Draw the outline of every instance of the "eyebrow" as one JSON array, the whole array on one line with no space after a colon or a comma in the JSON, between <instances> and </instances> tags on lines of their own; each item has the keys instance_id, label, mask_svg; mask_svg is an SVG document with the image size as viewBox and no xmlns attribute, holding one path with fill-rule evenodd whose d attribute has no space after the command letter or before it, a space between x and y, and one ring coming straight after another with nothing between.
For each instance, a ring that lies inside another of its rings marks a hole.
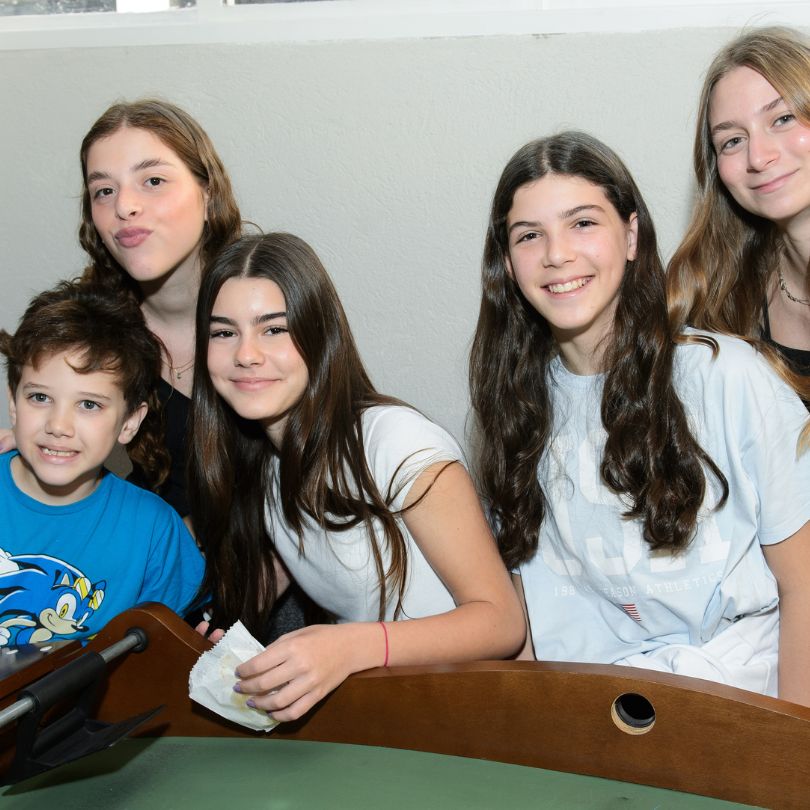
<instances>
[{"instance_id":1,"label":"eyebrow","mask_svg":"<svg viewBox=\"0 0 810 810\"><path fill-rule=\"evenodd\" d=\"M596 210L604 212L604 208L596 204L585 204L563 211L558 214L558 218L562 220L568 219L584 211L591 210ZM525 227L537 227L543 224L539 221L519 221L512 224L507 231L510 233L516 228Z\"/></svg>"},{"instance_id":2,"label":"eyebrow","mask_svg":"<svg viewBox=\"0 0 810 810\"><path fill-rule=\"evenodd\" d=\"M757 113L757 116L771 111L782 103L784 103L784 97L779 96L763 106ZM731 121L717 123L710 131L710 136L714 136L715 133L732 129L738 125Z\"/></svg>"},{"instance_id":3,"label":"eyebrow","mask_svg":"<svg viewBox=\"0 0 810 810\"><path fill-rule=\"evenodd\" d=\"M251 325L260 325L264 323L282 318L286 318L287 314L286 311L262 314L252 319ZM217 323L232 326L237 326L237 322L229 317L212 314L209 320L211 324Z\"/></svg>"},{"instance_id":4,"label":"eyebrow","mask_svg":"<svg viewBox=\"0 0 810 810\"><path fill-rule=\"evenodd\" d=\"M160 158L146 159L134 165L131 169L132 172L136 172L151 168L162 166L172 166L173 164ZM87 176L86 183L89 184L96 181L110 179L110 174L103 171L94 171Z\"/></svg>"}]
</instances>

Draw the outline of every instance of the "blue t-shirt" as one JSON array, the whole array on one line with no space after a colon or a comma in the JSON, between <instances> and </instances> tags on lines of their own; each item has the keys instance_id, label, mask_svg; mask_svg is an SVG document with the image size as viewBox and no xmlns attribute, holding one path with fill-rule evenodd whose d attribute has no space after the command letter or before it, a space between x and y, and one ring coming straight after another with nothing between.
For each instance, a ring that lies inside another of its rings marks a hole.
<instances>
[{"instance_id":1,"label":"blue t-shirt","mask_svg":"<svg viewBox=\"0 0 810 810\"><path fill-rule=\"evenodd\" d=\"M13 481L10 465L15 451L0 456L0 645L82 638L95 634L116 615L142 602L157 601L182 614L190 605L201 582L204 566L202 556L179 515L157 496L128 483L106 470L92 495L64 507L44 504L22 492Z\"/></svg>"}]
</instances>

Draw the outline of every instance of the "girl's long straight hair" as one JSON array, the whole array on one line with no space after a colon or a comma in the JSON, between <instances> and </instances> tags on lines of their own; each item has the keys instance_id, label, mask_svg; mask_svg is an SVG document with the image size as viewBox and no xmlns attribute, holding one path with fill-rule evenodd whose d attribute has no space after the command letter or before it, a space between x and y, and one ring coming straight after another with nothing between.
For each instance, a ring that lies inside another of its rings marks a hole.
<instances>
[{"instance_id":1,"label":"girl's long straight hair","mask_svg":"<svg viewBox=\"0 0 810 810\"><path fill-rule=\"evenodd\" d=\"M406 544L390 505L397 492L379 492L366 462L361 415L370 406L401 403L377 393L365 371L338 295L318 257L305 241L287 233L245 236L224 250L204 277L198 300L195 379L192 406L192 448L189 465L191 516L207 562L202 592L213 596L214 626L227 627L239 618L254 634L262 634L276 595L273 543L265 524L265 506L274 491L285 519L298 535L301 554L306 555L305 522L310 519L333 533L365 525L379 582L379 618L383 618L392 593L400 608L407 575ZM262 278L276 283L285 297L289 333L308 370L308 385L302 397L288 415L282 445L276 450L259 423L241 418L217 395L206 366L211 314L220 289L229 279ZM278 482L269 481L272 456L278 455Z\"/></svg>"},{"instance_id":2,"label":"girl's long straight hair","mask_svg":"<svg viewBox=\"0 0 810 810\"><path fill-rule=\"evenodd\" d=\"M668 324L663 275L652 220L636 183L617 155L597 139L580 132L566 132L526 144L507 163L494 194L484 248L481 305L471 353L469 375L472 403L480 432L479 483L488 502L499 546L507 566L514 567L535 555L548 502L538 475L538 465L552 438L553 416L551 412L548 367L558 350L547 321L530 305L507 270L508 243L507 218L517 190L550 174L581 178L601 188L626 224L634 213L638 218L637 257L627 264L619 292L613 329L605 342L602 358L606 374L600 414L608 435L599 472L605 485L629 504L624 517L642 522L645 540L651 548L676 552L690 543L706 487L703 464L715 475L723 490L721 505L727 497L726 479L693 437L672 380L676 336Z\"/></svg>"},{"instance_id":3,"label":"girl's long straight hair","mask_svg":"<svg viewBox=\"0 0 810 810\"><path fill-rule=\"evenodd\" d=\"M761 339L764 312L769 286L782 256L782 239L776 225L743 209L732 197L719 177L709 118L711 96L718 82L736 68L746 67L757 72L773 86L790 109L805 126L810 126L810 44L800 33L785 28L771 27L749 31L729 43L716 55L706 74L699 101L693 156L697 195L690 224L682 241L669 263L667 273L667 290L670 315L676 330L686 325L741 337L763 354L784 380L806 400L810 400L810 381L794 373L771 346Z\"/></svg>"}]
</instances>

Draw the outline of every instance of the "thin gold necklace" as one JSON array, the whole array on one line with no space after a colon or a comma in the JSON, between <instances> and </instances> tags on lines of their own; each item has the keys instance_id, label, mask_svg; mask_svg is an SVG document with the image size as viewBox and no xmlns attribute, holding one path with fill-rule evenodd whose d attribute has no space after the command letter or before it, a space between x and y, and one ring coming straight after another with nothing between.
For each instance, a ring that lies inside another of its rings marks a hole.
<instances>
[{"instance_id":1,"label":"thin gold necklace","mask_svg":"<svg viewBox=\"0 0 810 810\"><path fill-rule=\"evenodd\" d=\"M192 368L194 361L194 356L186 363L176 367L167 359L167 364L169 368L170 374L174 376L177 380L181 380L183 375Z\"/></svg>"}]
</instances>

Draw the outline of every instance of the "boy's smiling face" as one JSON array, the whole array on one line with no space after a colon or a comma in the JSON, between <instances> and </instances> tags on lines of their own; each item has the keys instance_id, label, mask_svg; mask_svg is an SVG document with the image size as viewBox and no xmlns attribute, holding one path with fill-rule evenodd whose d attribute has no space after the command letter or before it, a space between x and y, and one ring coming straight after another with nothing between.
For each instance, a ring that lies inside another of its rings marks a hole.
<instances>
[{"instance_id":1,"label":"boy's smiling face","mask_svg":"<svg viewBox=\"0 0 810 810\"><path fill-rule=\"evenodd\" d=\"M105 371L80 373L75 370L83 365L82 352L68 351L43 357L37 367L25 364L15 395L10 397L10 417L20 456L11 463L14 481L21 490L38 501L54 505L70 504L88 496L96 486L102 466L117 442L127 444L136 434L147 408L144 402L130 414L115 374Z\"/></svg>"}]
</instances>

